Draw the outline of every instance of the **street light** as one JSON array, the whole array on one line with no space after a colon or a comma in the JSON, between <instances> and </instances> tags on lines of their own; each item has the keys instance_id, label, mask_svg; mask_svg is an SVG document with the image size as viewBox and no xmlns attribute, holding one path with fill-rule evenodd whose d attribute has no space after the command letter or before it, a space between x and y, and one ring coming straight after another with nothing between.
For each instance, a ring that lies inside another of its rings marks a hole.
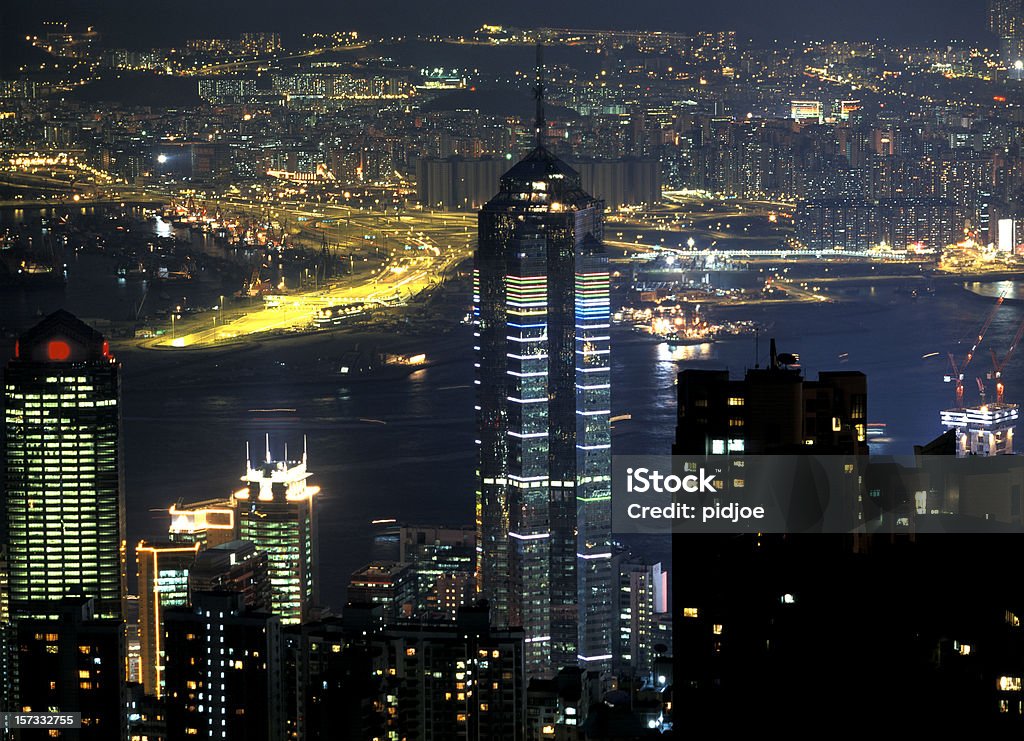
<instances>
[{"instance_id":1,"label":"street light","mask_svg":"<svg viewBox=\"0 0 1024 741\"><path fill-rule=\"evenodd\" d=\"M177 316L177 312L180 311L180 305L175 307L175 311L171 314L172 332L172 345L176 338L175 329L175 320Z\"/></svg>"}]
</instances>

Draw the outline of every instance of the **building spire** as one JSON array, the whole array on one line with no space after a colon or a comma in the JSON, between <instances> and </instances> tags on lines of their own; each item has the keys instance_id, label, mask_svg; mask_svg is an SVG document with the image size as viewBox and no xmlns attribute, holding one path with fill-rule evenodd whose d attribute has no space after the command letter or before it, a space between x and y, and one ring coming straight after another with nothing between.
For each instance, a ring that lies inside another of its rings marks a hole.
<instances>
[{"instance_id":1,"label":"building spire","mask_svg":"<svg viewBox=\"0 0 1024 741\"><path fill-rule=\"evenodd\" d=\"M543 51L543 38L538 38L536 50L536 85L534 91L536 102L536 116L535 120L536 140L537 147L543 147L545 142L546 128L546 124L544 104L545 86Z\"/></svg>"}]
</instances>

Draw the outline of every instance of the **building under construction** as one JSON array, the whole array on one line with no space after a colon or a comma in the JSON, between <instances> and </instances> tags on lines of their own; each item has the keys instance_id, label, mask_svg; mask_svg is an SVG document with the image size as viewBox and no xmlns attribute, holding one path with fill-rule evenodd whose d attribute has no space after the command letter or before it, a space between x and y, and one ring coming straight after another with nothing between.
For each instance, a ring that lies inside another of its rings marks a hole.
<instances>
[{"instance_id":1,"label":"building under construction","mask_svg":"<svg viewBox=\"0 0 1024 741\"><path fill-rule=\"evenodd\" d=\"M949 357L954 373L946 379L956 383L956 407L941 411L940 419L945 431L954 431L956 457L1007 455L1013 454L1014 429L1019 415L1018 404L1004 402L1004 386L1001 373L1024 335L1024 321L1020 325L1004 357L999 360L994 350L990 351L993 369L987 376L989 380L994 380L996 388L996 402L985 403L985 384L979 376L977 381L982 403L972 406L964 406L963 382L966 370L1003 300L1001 295L984 322L974 343L962 363L958 365L952 353Z\"/></svg>"}]
</instances>

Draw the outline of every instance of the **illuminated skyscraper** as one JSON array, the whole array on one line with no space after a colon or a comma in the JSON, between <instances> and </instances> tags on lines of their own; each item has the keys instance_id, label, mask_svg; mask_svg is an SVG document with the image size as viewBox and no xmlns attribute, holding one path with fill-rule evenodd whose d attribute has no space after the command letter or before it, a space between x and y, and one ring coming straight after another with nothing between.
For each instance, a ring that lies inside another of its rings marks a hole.
<instances>
[{"instance_id":1,"label":"illuminated skyscraper","mask_svg":"<svg viewBox=\"0 0 1024 741\"><path fill-rule=\"evenodd\" d=\"M146 694L162 697L164 679L163 614L171 607L187 606L189 602L189 572L199 549L199 544L151 543L142 540L135 548L138 565L139 614L139 634L141 650L141 676Z\"/></svg>"},{"instance_id":2,"label":"illuminated skyscraper","mask_svg":"<svg viewBox=\"0 0 1024 741\"><path fill-rule=\"evenodd\" d=\"M582 190L579 175L544 147L543 75L538 51L537 147L500 179L500 191L478 215L479 240L475 258L474 317L477 342L477 421L479 453L477 477L478 583L481 595L489 601L496 626L523 626L526 635L526 671L532 675L549 674L577 661L592 669L608 669L611 657L610 440L609 272L603 243L603 204Z\"/></svg>"},{"instance_id":3,"label":"illuminated skyscraper","mask_svg":"<svg viewBox=\"0 0 1024 741\"><path fill-rule=\"evenodd\" d=\"M304 449L301 460L288 461L286 451L284 460L272 460L268 439L265 460L255 465L248 459L246 473L241 480L247 485L233 494L238 504L239 538L254 543L258 550L266 553L269 560L272 612L285 624L297 623L309 617L310 609L317 604L316 563L317 540L314 501L320 487L308 485L307 457Z\"/></svg>"},{"instance_id":4,"label":"illuminated skyscraper","mask_svg":"<svg viewBox=\"0 0 1024 741\"><path fill-rule=\"evenodd\" d=\"M76 595L94 598L96 618L121 617L125 579L125 551L123 469L120 444L119 366L102 335L62 309L50 315L20 337L4 378L5 411L6 509L10 571L10 606L12 618L32 613L34 603Z\"/></svg>"}]
</instances>

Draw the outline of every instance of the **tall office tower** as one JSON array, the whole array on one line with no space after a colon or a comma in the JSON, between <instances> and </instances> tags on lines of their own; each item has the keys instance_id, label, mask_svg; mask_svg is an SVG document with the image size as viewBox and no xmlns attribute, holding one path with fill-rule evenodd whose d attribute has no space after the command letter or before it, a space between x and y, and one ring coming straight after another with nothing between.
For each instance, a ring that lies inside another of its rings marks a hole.
<instances>
[{"instance_id":1,"label":"tall office tower","mask_svg":"<svg viewBox=\"0 0 1024 741\"><path fill-rule=\"evenodd\" d=\"M268 556L263 552L257 551L253 543L239 540L209 548L198 553L189 573L189 593L208 592L236 592L242 594L244 607L259 612L270 612L272 606Z\"/></svg>"},{"instance_id":2,"label":"tall office tower","mask_svg":"<svg viewBox=\"0 0 1024 741\"><path fill-rule=\"evenodd\" d=\"M172 505L169 510L170 520L168 531L168 540L177 543L199 543L203 549L237 540L236 499L213 499L193 503Z\"/></svg>"},{"instance_id":3,"label":"tall office tower","mask_svg":"<svg viewBox=\"0 0 1024 741\"><path fill-rule=\"evenodd\" d=\"M276 616L244 610L241 595L235 593L199 593L194 595L192 608L172 608L165 613L166 647L166 697L171 698L167 707L167 741L185 741L221 739L255 741L281 741L283 734L280 640L280 622Z\"/></svg>"},{"instance_id":4,"label":"tall office tower","mask_svg":"<svg viewBox=\"0 0 1024 741\"><path fill-rule=\"evenodd\" d=\"M140 541L136 548L136 557L138 566L139 612L139 633L141 657L141 680L147 694L159 697L163 695L165 653L163 645L163 616L168 608L188 605L189 601L189 573L199 548L199 544L177 544Z\"/></svg>"},{"instance_id":5,"label":"tall office tower","mask_svg":"<svg viewBox=\"0 0 1024 741\"><path fill-rule=\"evenodd\" d=\"M121 617L125 582L125 555L123 465L120 444L120 407L119 366L102 335L62 309L50 315L20 337L15 347L15 357L7 364L4 382L5 407L6 513L10 567L10 607L13 619L32 612L32 603L76 595L94 598L97 617Z\"/></svg>"},{"instance_id":6,"label":"tall office tower","mask_svg":"<svg viewBox=\"0 0 1024 741\"><path fill-rule=\"evenodd\" d=\"M537 147L500 179L500 192L479 212L475 263L474 318L477 341L477 424L479 453L477 477L478 592L491 603L493 621L499 626L522 626L526 635L526 664L529 675L549 674L577 661L597 670L611 668L610 434L609 277L603 237L603 204L582 191L579 175L544 147L543 74L538 50Z\"/></svg>"},{"instance_id":7,"label":"tall office tower","mask_svg":"<svg viewBox=\"0 0 1024 741\"><path fill-rule=\"evenodd\" d=\"M16 707L24 712L73 711L82 713L82 728L51 731L48 737L86 741L107 741L124 738L126 730L121 691L124 675L125 657L121 621L117 618L98 618L94 612L95 600L81 597L67 597L49 601L31 616L19 619L16 624L16 643L19 674L16 686ZM26 737L31 735L44 736L46 731L24 732Z\"/></svg>"},{"instance_id":8,"label":"tall office tower","mask_svg":"<svg viewBox=\"0 0 1024 741\"><path fill-rule=\"evenodd\" d=\"M413 573L414 585L412 616L423 616L455 618L458 608L471 603L473 596L473 574L475 566L475 529L470 527L457 528L403 526L400 530L400 552L399 561L410 565Z\"/></svg>"},{"instance_id":9,"label":"tall office tower","mask_svg":"<svg viewBox=\"0 0 1024 741\"><path fill-rule=\"evenodd\" d=\"M307 455L304 449L301 459L289 461L285 449L285 460L272 460L268 436L264 462L255 464L247 458L246 474L241 479L247 485L234 493L238 508L239 537L252 543L268 556L272 596L272 611L285 624L297 623L309 617L310 611L317 603L316 567L317 563L317 531L314 502L320 487L308 485Z\"/></svg>"}]
</instances>

